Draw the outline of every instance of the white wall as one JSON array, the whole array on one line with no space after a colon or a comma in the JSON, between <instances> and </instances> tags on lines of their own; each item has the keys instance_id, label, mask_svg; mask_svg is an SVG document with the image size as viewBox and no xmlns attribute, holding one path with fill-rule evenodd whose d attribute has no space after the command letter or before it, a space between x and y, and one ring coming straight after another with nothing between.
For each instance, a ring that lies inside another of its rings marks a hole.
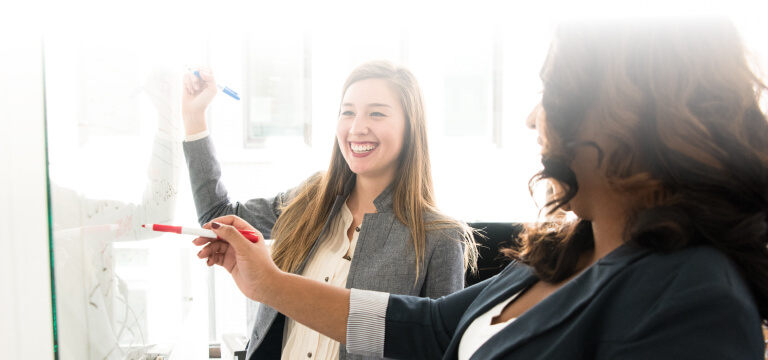
<instances>
[{"instance_id":1,"label":"white wall","mask_svg":"<svg viewBox=\"0 0 768 360\"><path fill-rule=\"evenodd\" d=\"M44 127L43 69L42 48L40 37L32 35L23 35L23 31L16 31L14 36L0 36L0 46L3 50L0 60L0 169L0 263L0 355L4 359L54 359L50 269Z\"/></svg>"}]
</instances>

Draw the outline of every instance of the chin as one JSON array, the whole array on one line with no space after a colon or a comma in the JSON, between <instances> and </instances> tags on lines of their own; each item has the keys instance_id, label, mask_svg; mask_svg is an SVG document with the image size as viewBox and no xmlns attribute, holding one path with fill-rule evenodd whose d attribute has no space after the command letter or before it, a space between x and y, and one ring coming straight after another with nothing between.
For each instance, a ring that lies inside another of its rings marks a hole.
<instances>
[{"instance_id":1,"label":"chin","mask_svg":"<svg viewBox=\"0 0 768 360\"><path fill-rule=\"evenodd\" d=\"M364 176L369 170L370 169L357 167L351 167L350 165L350 170L355 174L359 176L362 175Z\"/></svg>"},{"instance_id":2,"label":"chin","mask_svg":"<svg viewBox=\"0 0 768 360\"><path fill-rule=\"evenodd\" d=\"M591 216L583 211L583 209L574 209L571 207L572 208L567 211L569 211L576 217L581 220L590 221L592 221L592 216Z\"/></svg>"}]
</instances>

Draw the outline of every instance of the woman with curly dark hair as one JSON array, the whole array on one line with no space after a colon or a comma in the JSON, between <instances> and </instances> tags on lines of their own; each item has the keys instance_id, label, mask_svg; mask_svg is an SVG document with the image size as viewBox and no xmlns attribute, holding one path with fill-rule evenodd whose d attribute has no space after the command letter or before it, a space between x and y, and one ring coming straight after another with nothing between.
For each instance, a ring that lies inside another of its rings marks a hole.
<instances>
[{"instance_id":1,"label":"woman with curly dark hair","mask_svg":"<svg viewBox=\"0 0 768 360\"><path fill-rule=\"evenodd\" d=\"M498 276L454 294L434 300L357 290L334 289L280 272L271 262L263 244L251 244L236 233L235 228L251 228L237 217L220 218L210 225L225 241L213 241L199 255L228 269L246 296L272 305L299 321L347 344L348 351L397 358L489 359L493 358L604 359L763 359L762 325L768 316L768 122L758 103L766 87L751 70L735 27L726 19L662 19L639 21L601 21L565 23L558 28L541 74L544 86L542 103L529 117L529 125L539 131L544 169L533 179L551 181L556 192L546 208L552 216L563 209L573 211L577 218L568 222L544 222L530 228L505 254L516 261Z\"/></svg>"}]
</instances>

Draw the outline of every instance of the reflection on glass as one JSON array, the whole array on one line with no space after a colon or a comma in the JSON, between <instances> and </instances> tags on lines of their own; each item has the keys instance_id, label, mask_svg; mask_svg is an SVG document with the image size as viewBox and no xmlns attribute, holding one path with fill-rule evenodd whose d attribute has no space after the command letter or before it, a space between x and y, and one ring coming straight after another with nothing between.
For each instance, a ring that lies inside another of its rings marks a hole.
<instances>
[{"instance_id":1,"label":"reflection on glass","mask_svg":"<svg viewBox=\"0 0 768 360\"><path fill-rule=\"evenodd\" d=\"M179 203L181 154L180 127L181 64L186 63L168 54L181 53L190 44L176 43L174 48L157 36L151 39L79 38L62 35L47 37L45 45L45 94L52 236L56 355L60 360L81 359L118 360L152 358L156 355L180 354L189 351L205 354L203 296L194 290L191 262L196 251L188 241L142 229L140 224L177 222L182 218L177 210L193 207L186 203ZM205 281L202 276L198 281L200 290Z\"/></svg>"}]
</instances>

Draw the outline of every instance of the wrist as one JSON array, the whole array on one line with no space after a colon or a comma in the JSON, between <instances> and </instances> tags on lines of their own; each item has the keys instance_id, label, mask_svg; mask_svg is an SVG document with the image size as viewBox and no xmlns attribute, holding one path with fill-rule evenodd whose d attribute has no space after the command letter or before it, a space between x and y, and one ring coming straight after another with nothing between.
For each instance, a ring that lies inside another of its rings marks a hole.
<instances>
[{"instance_id":1,"label":"wrist","mask_svg":"<svg viewBox=\"0 0 768 360\"><path fill-rule=\"evenodd\" d=\"M260 303L262 303L274 308L278 302L285 285L290 281L290 274L286 273L276 267L268 274L264 274L263 279L264 280L257 289L254 289L254 294L250 297Z\"/></svg>"},{"instance_id":2,"label":"wrist","mask_svg":"<svg viewBox=\"0 0 768 360\"><path fill-rule=\"evenodd\" d=\"M186 113L182 114L185 130L185 135L191 135L199 133L203 131L207 130L207 123L205 118L205 114L200 112L195 112L193 113Z\"/></svg>"}]
</instances>

